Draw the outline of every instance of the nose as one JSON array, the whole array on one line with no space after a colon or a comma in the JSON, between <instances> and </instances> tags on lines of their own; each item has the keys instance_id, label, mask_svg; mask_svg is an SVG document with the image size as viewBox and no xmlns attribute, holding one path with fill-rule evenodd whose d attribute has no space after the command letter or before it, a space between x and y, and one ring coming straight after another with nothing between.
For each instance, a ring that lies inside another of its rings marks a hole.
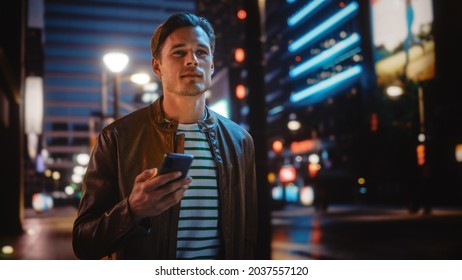
<instances>
[{"instance_id":1,"label":"nose","mask_svg":"<svg viewBox=\"0 0 462 280\"><path fill-rule=\"evenodd\" d=\"M188 54L186 56L185 62L187 66L196 66L198 65L198 61L197 57L193 51L188 51Z\"/></svg>"}]
</instances>

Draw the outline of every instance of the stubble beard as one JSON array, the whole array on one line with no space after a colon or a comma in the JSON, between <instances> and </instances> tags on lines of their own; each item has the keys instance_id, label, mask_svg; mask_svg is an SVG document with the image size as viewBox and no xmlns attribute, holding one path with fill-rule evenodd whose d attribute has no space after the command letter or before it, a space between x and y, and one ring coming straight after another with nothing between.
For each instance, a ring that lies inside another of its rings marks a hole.
<instances>
[{"instance_id":1,"label":"stubble beard","mask_svg":"<svg viewBox=\"0 0 462 280\"><path fill-rule=\"evenodd\" d=\"M177 90L178 95L182 96L186 96L193 97L202 95L208 88L205 84L201 83L189 83L185 85L184 86L184 87L178 91Z\"/></svg>"}]
</instances>

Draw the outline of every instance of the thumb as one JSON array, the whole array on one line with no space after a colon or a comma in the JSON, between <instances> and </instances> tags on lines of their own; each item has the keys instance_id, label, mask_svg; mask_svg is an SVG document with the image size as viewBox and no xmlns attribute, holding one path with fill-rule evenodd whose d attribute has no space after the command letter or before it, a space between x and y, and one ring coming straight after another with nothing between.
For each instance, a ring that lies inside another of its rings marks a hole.
<instances>
[{"instance_id":1,"label":"thumb","mask_svg":"<svg viewBox=\"0 0 462 280\"><path fill-rule=\"evenodd\" d=\"M158 173L158 169L156 168L152 168L154 169L149 169L148 171L148 175L149 175L147 179L151 179L155 177Z\"/></svg>"},{"instance_id":2,"label":"thumb","mask_svg":"<svg viewBox=\"0 0 462 280\"><path fill-rule=\"evenodd\" d=\"M142 181L146 181L156 176L158 172L156 167L152 169L150 169L144 170L139 176L138 174L137 179L136 181L140 182Z\"/></svg>"}]
</instances>

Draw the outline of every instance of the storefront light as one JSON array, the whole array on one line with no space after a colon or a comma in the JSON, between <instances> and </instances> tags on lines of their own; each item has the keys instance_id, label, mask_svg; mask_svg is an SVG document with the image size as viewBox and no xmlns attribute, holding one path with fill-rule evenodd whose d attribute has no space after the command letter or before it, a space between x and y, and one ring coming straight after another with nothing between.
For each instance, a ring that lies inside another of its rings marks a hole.
<instances>
[{"instance_id":1,"label":"storefront light","mask_svg":"<svg viewBox=\"0 0 462 280\"><path fill-rule=\"evenodd\" d=\"M83 175L85 174L86 170L86 168L82 166L78 165L80 166L75 166L73 169L74 174Z\"/></svg>"},{"instance_id":2,"label":"storefront light","mask_svg":"<svg viewBox=\"0 0 462 280\"><path fill-rule=\"evenodd\" d=\"M61 177L61 176L60 172L56 171L55 170L52 174L52 178L55 180L59 180Z\"/></svg>"},{"instance_id":3,"label":"storefront light","mask_svg":"<svg viewBox=\"0 0 462 280\"><path fill-rule=\"evenodd\" d=\"M54 204L54 202L52 196L48 194L44 193L34 193L32 197L32 207L37 213L45 212L53 208Z\"/></svg>"},{"instance_id":4,"label":"storefront light","mask_svg":"<svg viewBox=\"0 0 462 280\"><path fill-rule=\"evenodd\" d=\"M272 189L272 196L273 200L279 201L283 199L283 188L281 186L277 186Z\"/></svg>"},{"instance_id":5,"label":"storefront light","mask_svg":"<svg viewBox=\"0 0 462 280\"><path fill-rule=\"evenodd\" d=\"M300 129L301 127L301 123L297 120L292 120L287 123L287 125L288 129L292 131L296 131Z\"/></svg>"},{"instance_id":6,"label":"storefront light","mask_svg":"<svg viewBox=\"0 0 462 280\"><path fill-rule=\"evenodd\" d=\"M290 183L286 186L285 190L286 196L286 201L289 202L298 202L299 200L299 187L292 183Z\"/></svg>"},{"instance_id":7,"label":"storefront light","mask_svg":"<svg viewBox=\"0 0 462 280\"><path fill-rule=\"evenodd\" d=\"M272 149L275 154L277 154L281 153L283 149L283 145L284 145L282 141L280 140L277 140L273 141L272 145Z\"/></svg>"},{"instance_id":8,"label":"storefront light","mask_svg":"<svg viewBox=\"0 0 462 280\"><path fill-rule=\"evenodd\" d=\"M276 175L272 172L270 172L269 174L268 172L267 179L270 184L274 183L276 179Z\"/></svg>"},{"instance_id":9,"label":"storefront light","mask_svg":"<svg viewBox=\"0 0 462 280\"><path fill-rule=\"evenodd\" d=\"M68 195L70 196L74 194L75 192L74 188L71 186L67 186L64 188L64 192Z\"/></svg>"},{"instance_id":10,"label":"storefront light","mask_svg":"<svg viewBox=\"0 0 462 280\"><path fill-rule=\"evenodd\" d=\"M308 160L310 163L317 164L320 162L320 157L316 154L311 154L308 158Z\"/></svg>"},{"instance_id":11,"label":"storefront light","mask_svg":"<svg viewBox=\"0 0 462 280\"><path fill-rule=\"evenodd\" d=\"M6 255L10 255L14 253L14 249L13 246L7 245L6 245L2 247L2 254Z\"/></svg>"},{"instance_id":12,"label":"storefront light","mask_svg":"<svg viewBox=\"0 0 462 280\"><path fill-rule=\"evenodd\" d=\"M77 174L73 174L71 177L72 182L73 182L77 184L81 183L83 179L82 175Z\"/></svg>"},{"instance_id":13,"label":"storefront light","mask_svg":"<svg viewBox=\"0 0 462 280\"><path fill-rule=\"evenodd\" d=\"M290 183L296 180L296 170L294 166L290 165L284 165L280 170L279 174L279 178L282 183Z\"/></svg>"},{"instance_id":14,"label":"storefront light","mask_svg":"<svg viewBox=\"0 0 462 280\"><path fill-rule=\"evenodd\" d=\"M46 169L44 173L45 176L47 177L51 177L52 175L52 171L50 169Z\"/></svg>"},{"instance_id":15,"label":"storefront light","mask_svg":"<svg viewBox=\"0 0 462 280\"><path fill-rule=\"evenodd\" d=\"M456 161L458 162L462 162L462 144L457 144L455 149L455 153Z\"/></svg>"},{"instance_id":16,"label":"storefront light","mask_svg":"<svg viewBox=\"0 0 462 280\"><path fill-rule=\"evenodd\" d=\"M300 201L302 205L308 206L312 205L314 201L315 195L313 187L309 186L304 186L306 187L302 187L300 191Z\"/></svg>"},{"instance_id":17,"label":"storefront light","mask_svg":"<svg viewBox=\"0 0 462 280\"><path fill-rule=\"evenodd\" d=\"M90 157L89 155L85 153L81 153L76 156L76 159L77 163L84 166L88 164Z\"/></svg>"}]
</instances>

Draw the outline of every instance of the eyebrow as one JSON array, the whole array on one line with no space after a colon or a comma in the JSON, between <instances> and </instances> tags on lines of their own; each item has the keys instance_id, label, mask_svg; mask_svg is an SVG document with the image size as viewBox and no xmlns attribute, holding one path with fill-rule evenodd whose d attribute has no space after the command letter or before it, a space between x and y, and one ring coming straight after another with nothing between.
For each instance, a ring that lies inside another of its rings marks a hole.
<instances>
[{"instance_id":1,"label":"eyebrow","mask_svg":"<svg viewBox=\"0 0 462 280\"><path fill-rule=\"evenodd\" d=\"M174 45L169 49L172 50L177 48L181 48L186 46L186 44L182 43L177 44ZM203 48L210 49L211 47L205 44L203 44L199 43L198 46Z\"/></svg>"}]
</instances>

